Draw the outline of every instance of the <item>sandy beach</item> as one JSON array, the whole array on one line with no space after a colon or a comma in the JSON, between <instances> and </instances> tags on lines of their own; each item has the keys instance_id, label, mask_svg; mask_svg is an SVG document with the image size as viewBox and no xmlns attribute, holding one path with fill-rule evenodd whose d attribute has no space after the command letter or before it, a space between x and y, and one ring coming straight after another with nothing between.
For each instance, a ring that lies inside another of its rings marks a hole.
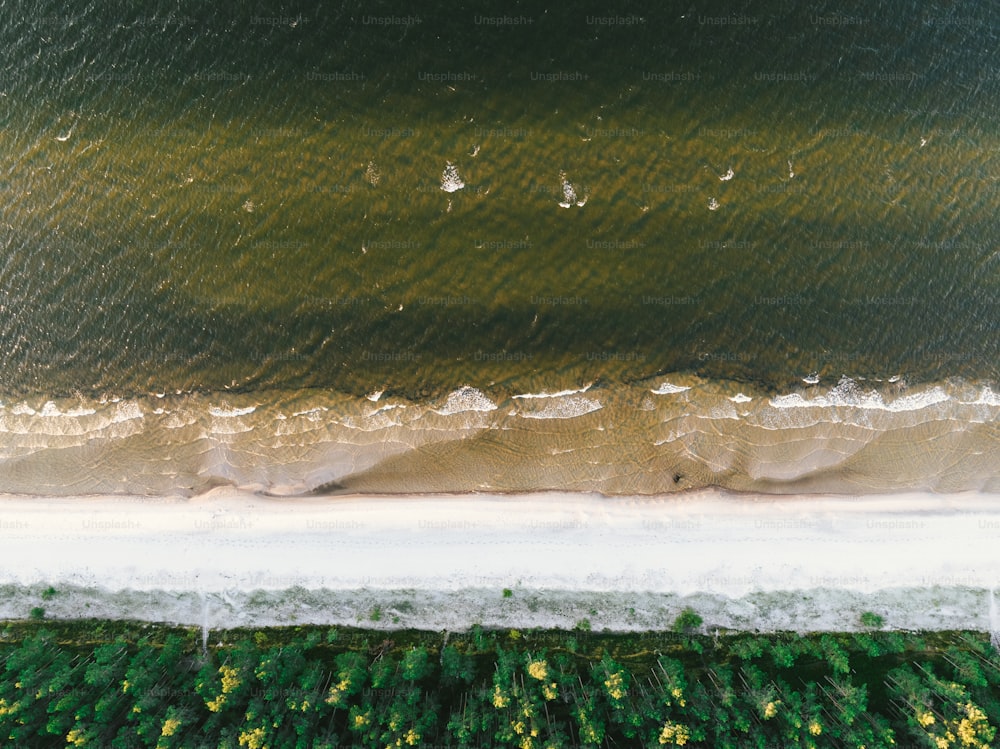
<instances>
[{"instance_id":1,"label":"sandy beach","mask_svg":"<svg viewBox=\"0 0 1000 749\"><path fill-rule=\"evenodd\" d=\"M198 625L208 628L314 623L458 630L472 625L571 628L585 619L593 629L632 630L667 628L682 607L691 606L703 616L705 629L857 630L862 610L880 614L888 627L907 629L1000 629L992 591L1000 586L1000 497L986 494L782 497L703 491L665 497L606 497L590 494L366 496L282 500L219 488L196 498L84 497L55 499L23 496L0 497L0 534L3 540L0 618L23 618L37 605L56 618L107 616ZM40 593L51 585L58 592L44 601Z\"/></svg>"}]
</instances>

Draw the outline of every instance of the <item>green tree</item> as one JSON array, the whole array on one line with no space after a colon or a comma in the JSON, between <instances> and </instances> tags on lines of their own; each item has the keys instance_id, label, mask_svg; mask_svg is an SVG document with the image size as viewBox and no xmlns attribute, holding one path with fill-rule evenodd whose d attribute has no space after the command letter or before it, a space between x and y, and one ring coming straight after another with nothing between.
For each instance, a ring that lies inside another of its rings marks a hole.
<instances>
[{"instance_id":1,"label":"green tree","mask_svg":"<svg viewBox=\"0 0 1000 749\"><path fill-rule=\"evenodd\" d=\"M855 685L845 677L831 678L826 676L825 683L821 688L828 705L828 711L831 717L829 723L829 736L851 746L888 746L895 740L893 732L884 720L880 720L870 714L867 708L867 687L863 684Z\"/></svg>"},{"instance_id":2,"label":"green tree","mask_svg":"<svg viewBox=\"0 0 1000 749\"><path fill-rule=\"evenodd\" d=\"M767 644L770 656L776 668L786 669L793 668L795 664L797 653L784 636L780 635L775 635L770 638Z\"/></svg>"},{"instance_id":3,"label":"green tree","mask_svg":"<svg viewBox=\"0 0 1000 749\"><path fill-rule=\"evenodd\" d=\"M987 687L989 683L981 660L968 651L955 646L949 646L943 654L944 660L951 666L954 679L963 684L978 687Z\"/></svg>"},{"instance_id":4,"label":"green tree","mask_svg":"<svg viewBox=\"0 0 1000 749\"><path fill-rule=\"evenodd\" d=\"M241 746L247 746L251 748L275 746L295 746L294 736L304 737L311 743L313 724L310 719L318 709L313 695L303 694L299 686L299 679L308 666L304 655L303 644L292 642L279 647L272 647L259 653L253 676L254 680L244 712L244 718L238 739Z\"/></svg>"},{"instance_id":5,"label":"green tree","mask_svg":"<svg viewBox=\"0 0 1000 749\"><path fill-rule=\"evenodd\" d=\"M48 728L50 733L66 736L75 729L80 736L87 736L90 742L106 743L111 740L124 720L125 700L121 691L121 683L130 655L128 642L119 637L115 641L97 646L90 654L79 656L75 661L74 668L65 673L65 679L50 685L60 697L49 705L50 720Z\"/></svg>"},{"instance_id":6,"label":"green tree","mask_svg":"<svg viewBox=\"0 0 1000 749\"><path fill-rule=\"evenodd\" d=\"M147 638L142 638L138 641L136 650L127 663L123 677L118 679L116 694L121 696L123 704L127 706L124 717L127 726L124 730L133 737L138 736L152 744L157 742L164 728L165 714L170 707L175 706L175 715L168 727L168 740L185 732L182 724L177 723L182 708L190 709L195 707L194 694L190 687L191 672L180 664L185 655L185 644L183 638L170 634L160 648ZM186 705L182 700L187 696Z\"/></svg>"},{"instance_id":7,"label":"green tree","mask_svg":"<svg viewBox=\"0 0 1000 749\"><path fill-rule=\"evenodd\" d=\"M348 709L351 704L351 698L359 693L367 686L369 678L367 661L358 653L348 651L338 654L335 658L334 674L325 697L325 703L337 709Z\"/></svg>"},{"instance_id":8,"label":"green tree","mask_svg":"<svg viewBox=\"0 0 1000 749\"><path fill-rule=\"evenodd\" d=\"M240 726L244 718L251 690L255 687L255 670L258 664L259 654L251 639L240 639L232 647L218 653L220 661L212 657L201 668L196 676L195 689L202 699L201 710L207 710L204 731L210 735L219 735L219 744L226 743L237 746L240 733Z\"/></svg>"},{"instance_id":9,"label":"green tree","mask_svg":"<svg viewBox=\"0 0 1000 749\"><path fill-rule=\"evenodd\" d=\"M88 695L92 691L81 687L80 679L87 662L86 656L71 656L68 651L51 640L48 644L48 650L37 664L23 666L37 672L30 676L23 670L19 672L14 686L19 695L19 700L24 709L18 720L24 720L26 731L21 735L58 736L63 739L76 723L75 713L79 712L81 719L86 719L90 710Z\"/></svg>"},{"instance_id":10,"label":"green tree","mask_svg":"<svg viewBox=\"0 0 1000 749\"><path fill-rule=\"evenodd\" d=\"M575 721L576 736L579 743L584 747L599 746L604 742L606 732L606 726L600 710L596 692L592 690L582 690L571 711Z\"/></svg>"},{"instance_id":11,"label":"green tree","mask_svg":"<svg viewBox=\"0 0 1000 749\"><path fill-rule=\"evenodd\" d=\"M442 682L446 685L462 682L467 685L474 681L476 674L476 666L474 658L467 656L451 645L445 645L440 652Z\"/></svg>"},{"instance_id":12,"label":"green tree","mask_svg":"<svg viewBox=\"0 0 1000 749\"><path fill-rule=\"evenodd\" d=\"M400 664L401 676L404 680L411 682L415 682L425 678L433 672L433 663L426 648L421 646L414 646L405 652Z\"/></svg>"},{"instance_id":13,"label":"green tree","mask_svg":"<svg viewBox=\"0 0 1000 749\"><path fill-rule=\"evenodd\" d=\"M825 633L820 638L820 646L824 659L829 665L835 674L848 674L851 670L848 653L834 637Z\"/></svg>"},{"instance_id":14,"label":"green tree","mask_svg":"<svg viewBox=\"0 0 1000 749\"><path fill-rule=\"evenodd\" d=\"M940 746L988 746L995 736L997 728L990 721L986 711L975 701L966 686L937 677L932 667L918 664L916 669L909 663L895 669L888 674L887 681L892 698L903 716L910 735L919 742Z\"/></svg>"},{"instance_id":15,"label":"green tree","mask_svg":"<svg viewBox=\"0 0 1000 749\"><path fill-rule=\"evenodd\" d=\"M168 705L164 712L160 714L161 720L160 731L156 738L155 749L173 749L195 745L197 736L192 729L196 728L197 713L188 706ZM129 746L124 742L122 746Z\"/></svg>"},{"instance_id":16,"label":"green tree","mask_svg":"<svg viewBox=\"0 0 1000 749\"><path fill-rule=\"evenodd\" d=\"M688 633L698 629L702 625L703 621L702 617L695 612L691 607L686 607L678 616L675 620L672 627L673 631L677 633Z\"/></svg>"},{"instance_id":17,"label":"green tree","mask_svg":"<svg viewBox=\"0 0 1000 749\"><path fill-rule=\"evenodd\" d=\"M875 629L881 628L884 624L884 620L881 616L867 610L860 615L860 623L865 627Z\"/></svg>"},{"instance_id":18,"label":"green tree","mask_svg":"<svg viewBox=\"0 0 1000 749\"><path fill-rule=\"evenodd\" d=\"M885 654L901 654L905 653L908 647L907 639L901 632L888 632L880 633L879 642Z\"/></svg>"},{"instance_id":19,"label":"green tree","mask_svg":"<svg viewBox=\"0 0 1000 749\"><path fill-rule=\"evenodd\" d=\"M357 741L361 741L363 746L374 746L379 733L376 710L367 698L363 698L360 704L352 705L349 710L347 726Z\"/></svg>"},{"instance_id":20,"label":"green tree","mask_svg":"<svg viewBox=\"0 0 1000 749\"><path fill-rule=\"evenodd\" d=\"M766 643L764 639L753 635L738 636L729 646L729 652L736 657L743 661L750 661L762 656Z\"/></svg>"},{"instance_id":21,"label":"green tree","mask_svg":"<svg viewBox=\"0 0 1000 749\"><path fill-rule=\"evenodd\" d=\"M494 706L489 702L490 696L489 690L481 688L464 692L456 709L452 711L446 727L451 736L457 741L460 747L484 746L495 729Z\"/></svg>"},{"instance_id":22,"label":"green tree","mask_svg":"<svg viewBox=\"0 0 1000 749\"><path fill-rule=\"evenodd\" d=\"M707 669L706 675L711 686L706 688L706 697L711 703L716 720L713 727L716 740L720 740L732 730L745 732L748 728L738 711L738 696L734 682L734 673L732 669L724 664Z\"/></svg>"},{"instance_id":23,"label":"green tree","mask_svg":"<svg viewBox=\"0 0 1000 749\"><path fill-rule=\"evenodd\" d=\"M398 669L398 663L394 658L391 652L384 653L371 664L369 668L369 675L372 688L378 690L391 690L395 685L395 680Z\"/></svg>"},{"instance_id":24,"label":"green tree","mask_svg":"<svg viewBox=\"0 0 1000 749\"><path fill-rule=\"evenodd\" d=\"M870 658L874 659L879 657L886 652L880 642L881 638L867 633L858 633L853 636L854 649L861 651Z\"/></svg>"}]
</instances>

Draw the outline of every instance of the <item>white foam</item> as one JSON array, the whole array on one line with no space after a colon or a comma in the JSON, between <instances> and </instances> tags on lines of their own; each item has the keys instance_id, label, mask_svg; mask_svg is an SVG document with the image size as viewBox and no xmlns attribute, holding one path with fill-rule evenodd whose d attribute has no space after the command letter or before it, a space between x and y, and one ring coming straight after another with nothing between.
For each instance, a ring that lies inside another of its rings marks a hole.
<instances>
[{"instance_id":1,"label":"white foam","mask_svg":"<svg viewBox=\"0 0 1000 749\"><path fill-rule=\"evenodd\" d=\"M118 423L143 418L143 411L137 402L133 401L125 401L117 403L116 412L112 419L112 423Z\"/></svg>"},{"instance_id":2,"label":"white foam","mask_svg":"<svg viewBox=\"0 0 1000 749\"><path fill-rule=\"evenodd\" d=\"M77 417L96 414L96 410L92 408L88 408L80 406L72 408L66 411L61 410L54 401L49 400L45 403L40 411L35 411L25 406L28 410L18 415L35 415L46 418L71 417ZM13 413L18 414L16 410Z\"/></svg>"},{"instance_id":3,"label":"white foam","mask_svg":"<svg viewBox=\"0 0 1000 749\"><path fill-rule=\"evenodd\" d=\"M563 200L559 203L560 207L569 208L574 205L581 207L585 205L587 201L587 195L581 199L579 198L575 187L568 179L565 172L560 172L561 187L563 196Z\"/></svg>"},{"instance_id":4,"label":"white foam","mask_svg":"<svg viewBox=\"0 0 1000 749\"><path fill-rule=\"evenodd\" d=\"M441 178L441 184L440 189L449 193L455 192L465 187L465 184L459 174L457 167L450 162L447 162Z\"/></svg>"},{"instance_id":5,"label":"white foam","mask_svg":"<svg viewBox=\"0 0 1000 749\"><path fill-rule=\"evenodd\" d=\"M936 386L930 390L919 393L909 394L896 399L884 405L886 409L892 411L906 411L922 409L933 405L951 400L940 386Z\"/></svg>"},{"instance_id":6,"label":"white foam","mask_svg":"<svg viewBox=\"0 0 1000 749\"><path fill-rule=\"evenodd\" d=\"M251 406L242 408L226 409L213 406L210 406L209 413L214 416L226 418L242 416L250 414L256 410L256 406Z\"/></svg>"},{"instance_id":7,"label":"white foam","mask_svg":"<svg viewBox=\"0 0 1000 749\"><path fill-rule=\"evenodd\" d=\"M367 399L373 402L377 402L383 394L385 390L378 390L370 393L366 395Z\"/></svg>"},{"instance_id":8,"label":"white foam","mask_svg":"<svg viewBox=\"0 0 1000 749\"><path fill-rule=\"evenodd\" d=\"M745 403L749 402L753 400L750 396L745 395L745 394L741 392L736 395L729 398L729 400L735 403Z\"/></svg>"},{"instance_id":9,"label":"white foam","mask_svg":"<svg viewBox=\"0 0 1000 749\"><path fill-rule=\"evenodd\" d=\"M476 388L466 386L450 393L444 406L439 409L435 409L436 413L443 415L451 415L467 411L486 412L497 410L497 405Z\"/></svg>"},{"instance_id":10,"label":"white foam","mask_svg":"<svg viewBox=\"0 0 1000 749\"><path fill-rule=\"evenodd\" d=\"M668 382L664 382L657 388L650 390L654 394L660 395L667 394L674 394L684 392L691 389L689 386L679 386Z\"/></svg>"},{"instance_id":11,"label":"white foam","mask_svg":"<svg viewBox=\"0 0 1000 749\"><path fill-rule=\"evenodd\" d=\"M302 411L294 412L292 417L306 416L313 420L319 419L319 414L328 410L324 407L318 406L313 408Z\"/></svg>"},{"instance_id":12,"label":"white foam","mask_svg":"<svg viewBox=\"0 0 1000 749\"><path fill-rule=\"evenodd\" d=\"M552 393L543 392L535 394L520 394L512 396L515 399L528 399L551 398L560 397L587 392L593 384L591 383L579 389L572 389L564 390Z\"/></svg>"},{"instance_id":13,"label":"white foam","mask_svg":"<svg viewBox=\"0 0 1000 749\"><path fill-rule=\"evenodd\" d=\"M1000 406L1000 395L993 392L989 386L983 388L978 398L974 403L976 404L994 406Z\"/></svg>"},{"instance_id":14,"label":"white foam","mask_svg":"<svg viewBox=\"0 0 1000 749\"><path fill-rule=\"evenodd\" d=\"M769 404L775 408L820 408L847 407L895 412L914 411L951 400L950 396L939 386L917 393L910 393L887 402L876 390L862 391L852 379L843 377L836 387L830 390L827 394L808 399L797 393L776 396L770 399Z\"/></svg>"},{"instance_id":15,"label":"white foam","mask_svg":"<svg viewBox=\"0 0 1000 749\"><path fill-rule=\"evenodd\" d=\"M79 406L80 407L71 408L63 414L70 417L77 417L81 416L92 415L96 413L96 409Z\"/></svg>"},{"instance_id":16,"label":"white foam","mask_svg":"<svg viewBox=\"0 0 1000 749\"><path fill-rule=\"evenodd\" d=\"M316 414L322 410L319 406L313 408L302 411L293 412L293 416L295 417L299 416Z\"/></svg>"},{"instance_id":17,"label":"white foam","mask_svg":"<svg viewBox=\"0 0 1000 749\"><path fill-rule=\"evenodd\" d=\"M47 401L42 408L38 415L44 417L54 417L63 415L63 412L57 407L53 401Z\"/></svg>"},{"instance_id":18,"label":"white foam","mask_svg":"<svg viewBox=\"0 0 1000 749\"><path fill-rule=\"evenodd\" d=\"M576 396L559 399L547 405L539 411L520 412L519 415L525 418L540 419L564 419L575 418L603 408L599 400Z\"/></svg>"},{"instance_id":19,"label":"white foam","mask_svg":"<svg viewBox=\"0 0 1000 749\"><path fill-rule=\"evenodd\" d=\"M740 418L734 406L728 403L719 403L712 406L707 414L707 418L714 419L728 419L735 420ZM706 415L698 415L703 418L706 418Z\"/></svg>"}]
</instances>

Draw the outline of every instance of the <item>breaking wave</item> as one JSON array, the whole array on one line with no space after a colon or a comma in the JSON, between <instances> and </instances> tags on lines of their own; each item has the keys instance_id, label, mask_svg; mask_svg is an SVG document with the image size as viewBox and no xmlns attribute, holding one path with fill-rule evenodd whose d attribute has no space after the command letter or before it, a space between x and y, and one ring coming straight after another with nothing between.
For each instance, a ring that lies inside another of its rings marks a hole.
<instances>
[{"instance_id":1,"label":"breaking wave","mask_svg":"<svg viewBox=\"0 0 1000 749\"><path fill-rule=\"evenodd\" d=\"M284 496L312 492L517 491L556 489L623 494L664 493L713 485L736 490L860 494L917 489L1000 491L1000 397L991 385L955 380L909 387L903 380L867 381L843 378L833 386L814 385L783 393L758 392L746 385L679 375L612 387L593 386L529 393L507 393L467 386L435 399L414 402L381 393L378 399L319 390L210 394L152 395L129 399L41 399L0 403L0 492L55 495L111 493L163 496L192 495L223 483Z\"/></svg>"}]
</instances>

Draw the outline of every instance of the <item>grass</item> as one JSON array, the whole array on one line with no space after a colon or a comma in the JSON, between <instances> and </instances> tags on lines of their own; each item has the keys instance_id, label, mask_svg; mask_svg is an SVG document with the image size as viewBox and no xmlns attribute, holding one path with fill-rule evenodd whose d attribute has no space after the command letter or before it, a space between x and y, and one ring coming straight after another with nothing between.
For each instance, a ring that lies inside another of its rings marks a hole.
<instances>
[{"instance_id":1,"label":"grass","mask_svg":"<svg viewBox=\"0 0 1000 749\"><path fill-rule=\"evenodd\" d=\"M869 628L881 628L884 624L884 618L881 616L869 611L861 613L860 621L863 626Z\"/></svg>"},{"instance_id":2,"label":"grass","mask_svg":"<svg viewBox=\"0 0 1000 749\"><path fill-rule=\"evenodd\" d=\"M702 625L703 620L692 608L688 607L683 610L674 621L672 629L675 633L687 633L698 629Z\"/></svg>"}]
</instances>

